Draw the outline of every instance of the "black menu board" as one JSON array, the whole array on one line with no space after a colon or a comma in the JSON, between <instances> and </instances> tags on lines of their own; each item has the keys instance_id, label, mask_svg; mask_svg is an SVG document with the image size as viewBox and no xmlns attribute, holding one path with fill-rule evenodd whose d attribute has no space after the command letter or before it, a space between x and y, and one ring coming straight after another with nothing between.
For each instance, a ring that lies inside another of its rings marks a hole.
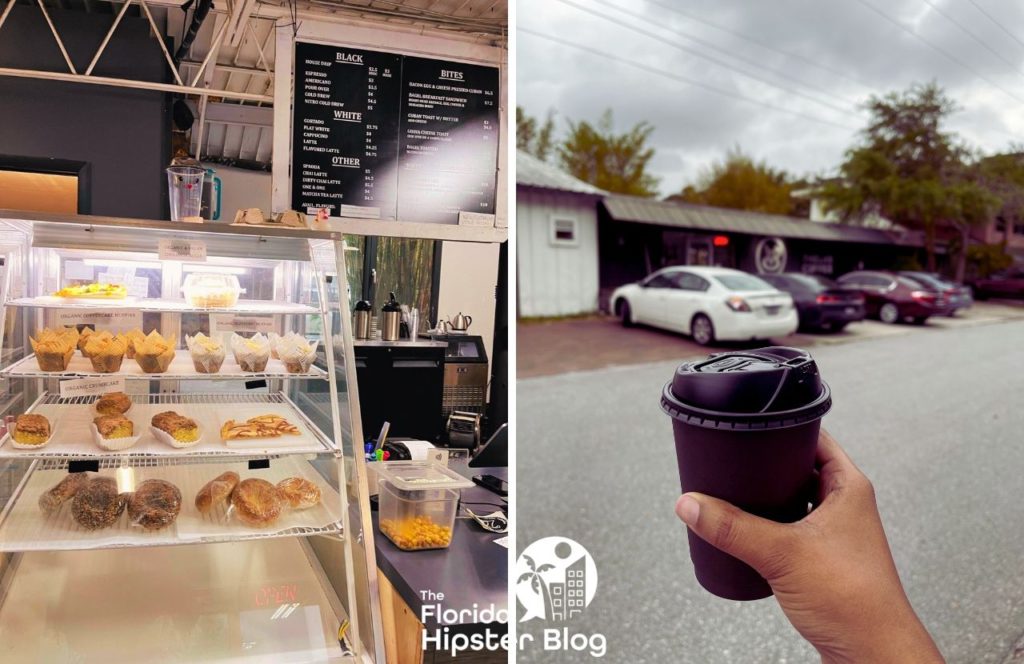
<instances>
[{"instance_id":1,"label":"black menu board","mask_svg":"<svg viewBox=\"0 0 1024 664\"><path fill-rule=\"evenodd\" d=\"M402 220L417 221L446 221L457 224L459 211L493 214L495 210L496 163L498 148L498 69L405 56L402 67L402 114L400 128L400 148L398 206Z\"/></svg>"},{"instance_id":2,"label":"black menu board","mask_svg":"<svg viewBox=\"0 0 1024 664\"><path fill-rule=\"evenodd\" d=\"M313 208L328 208L332 216L344 215L394 218L396 213L399 117L395 110L400 102L400 57L382 53L297 42L295 56L295 111L293 120L292 209L303 211Z\"/></svg>"},{"instance_id":3,"label":"black menu board","mask_svg":"<svg viewBox=\"0 0 1024 664\"><path fill-rule=\"evenodd\" d=\"M295 95L292 161L292 205L293 209L328 208L331 215L457 224L460 211L494 214L499 123L498 106L499 74L496 68L341 47L297 42L295 48Z\"/></svg>"}]
</instances>

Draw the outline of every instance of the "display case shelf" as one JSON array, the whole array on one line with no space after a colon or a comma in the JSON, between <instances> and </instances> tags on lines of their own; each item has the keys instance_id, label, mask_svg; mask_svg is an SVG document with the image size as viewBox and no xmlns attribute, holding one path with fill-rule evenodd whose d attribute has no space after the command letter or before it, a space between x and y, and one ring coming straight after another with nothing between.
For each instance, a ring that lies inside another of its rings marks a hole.
<instances>
[{"instance_id":1,"label":"display case shelf","mask_svg":"<svg viewBox=\"0 0 1024 664\"><path fill-rule=\"evenodd\" d=\"M72 378L122 376L127 380L250 380L275 378L282 379L312 379L325 380L329 377L323 369L312 365L307 373L291 373L287 371L282 360L270 359L264 371L256 372L244 372L229 354L217 373L203 373L196 371L188 351L179 349L166 372L157 374L143 372L140 366L132 359L125 358L119 371L111 373L95 372L89 359L77 354L71 360L66 370L62 372L40 371L34 353L1 370L0 375L15 378Z\"/></svg>"},{"instance_id":2,"label":"display case shelf","mask_svg":"<svg viewBox=\"0 0 1024 664\"><path fill-rule=\"evenodd\" d=\"M123 451L106 451L94 442L90 424L97 414L92 405L97 396L63 397L45 392L28 411L44 415L50 420L53 436L49 443L38 449L17 449L12 446L8 434L0 440L0 458L85 459L129 459L133 462L150 457L221 460L225 457L275 457L283 455L335 453L334 445L291 400L281 393L157 394L130 395L134 406L124 415L133 421L135 432L142 435L135 445ZM289 435L273 438L232 441L231 448L220 440L219 431L224 421L231 419L241 421L262 414L279 414L300 429L301 435ZM173 448L158 441L148 430L151 416L165 410L173 410L193 419L200 425L201 441L189 448Z\"/></svg>"},{"instance_id":3,"label":"display case shelf","mask_svg":"<svg viewBox=\"0 0 1024 664\"><path fill-rule=\"evenodd\" d=\"M224 308L208 308L191 306L184 300L149 298L135 298L96 300L89 300L48 296L14 298L6 302L7 306L55 309L107 310L128 310L144 312L228 314L263 315L280 314L302 315L323 313L318 309L305 304L256 300L239 300L235 306Z\"/></svg>"},{"instance_id":4,"label":"display case shelf","mask_svg":"<svg viewBox=\"0 0 1024 664\"><path fill-rule=\"evenodd\" d=\"M160 479L174 484L182 494L181 511L173 524L161 530L147 531L131 523L126 509L112 526L97 530L88 530L79 525L72 516L70 501L66 501L54 515L46 517L38 507L39 497L67 476L58 460L37 460L0 518L0 551L45 551L157 546L221 542L267 538L320 535L342 536L341 497L310 464L301 458L288 457L272 462L268 468L251 471L245 463L196 464L181 465L170 459L151 459L135 463L123 473L117 460L105 459L100 464L99 474L117 479L122 493L131 491L133 486L146 479ZM243 479L258 477L275 484L288 477L302 477L317 484L322 494L319 505L303 510L283 510L277 521L264 528L256 528L240 523L224 505L204 516L194 505L195 494L208 482L225 471L234 471Z\"/></svg>"}]
</instances>

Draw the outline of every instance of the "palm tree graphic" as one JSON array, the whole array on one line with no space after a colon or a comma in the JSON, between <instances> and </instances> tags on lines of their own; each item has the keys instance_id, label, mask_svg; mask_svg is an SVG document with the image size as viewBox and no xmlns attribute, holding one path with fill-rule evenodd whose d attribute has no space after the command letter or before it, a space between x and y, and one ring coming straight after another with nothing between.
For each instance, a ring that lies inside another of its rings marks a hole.
<instances>
[{"instance_id":1,"label":"palm tree graphic","mask_svg":"<svg viewBox=\"0 0 1024 664\"><path fill-rule=\"evenodd\" d=\"M552 614L551 598L547 582L541 575L544 572L554 569L554 565L547 563L540 565L538 568L530 556L524 555L522 557L525 561L530 571L522 573L517 581L518 585L530 580L532 590L542 597L545 613L544 617L548 619Z\"/></svg>"}]
</instances>

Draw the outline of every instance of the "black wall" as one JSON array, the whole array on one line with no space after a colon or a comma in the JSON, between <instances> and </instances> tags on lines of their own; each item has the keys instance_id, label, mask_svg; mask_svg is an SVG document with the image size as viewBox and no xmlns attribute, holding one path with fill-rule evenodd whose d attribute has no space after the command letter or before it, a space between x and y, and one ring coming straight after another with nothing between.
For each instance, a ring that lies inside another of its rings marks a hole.
<instances>
[{"instance_id":1,"label":"black wall","mask_svg":"<svg viewBox=\"0 0 1024 664\"><path fill-rule=\"evenodd\" d=\"M508 298L509 294L508 281L508 241L500 244L498 278L496 286L496 295L494 331L492 346L490 396L488 411L488 420L484 437L484 441L502 424L508 422L509 363L508 358Z\"/></svg>"},{"instance_id":2,"label":"black wall","mask_svg":"<svg viewBox=\"0 0 1024 664\"><path fill-rule=\"evenodd\" d=\"M89 163L91 214L159 219L168 217L165 168L169 161L170 130L167 95L163 93L95 85L17 78L0 76L0 155L46 159L51 158ZM15 6L0 33L0 66L64 72L69 70L38 6ZM94 75L166 82L171 74L145 18L124 17L93 73ZM83 73L113 21L114 15L48 9L78 72Z\"/></svg>"}]
</instances>

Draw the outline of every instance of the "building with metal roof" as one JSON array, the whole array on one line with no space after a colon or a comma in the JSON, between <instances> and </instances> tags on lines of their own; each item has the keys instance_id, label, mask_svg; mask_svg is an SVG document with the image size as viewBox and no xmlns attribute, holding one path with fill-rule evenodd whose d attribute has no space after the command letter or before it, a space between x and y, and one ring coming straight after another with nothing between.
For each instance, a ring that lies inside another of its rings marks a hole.
<instances>
[{"instance_id":1,"label":"building with metal roof","mask_svg":"<svg viewBox=\"0 0 1024 664\"><path fill-rule=\"evenodd\" d=\"M599 207L600 304L607 307L604 296L619 286L641 279L654 270L671 265L713 265L736 268L752 273L804 272L834 277L859 268L891 268L915 255L921 246L920 233L898 232L830 222L816 222L799 218L619 195L608 195Z\"/></svg>"},{"instance_id":2,"label":"building with metal roof","mask_svg":"<svg viewBox=\"0 0 1024 664\"><path fill-rule=\"evenodd\" d=\"M516 217L518 276L518 311L520 316L562 316L596 311L598 307L598 203L607 193L526 152L519 150L516 162Z\"/></svg>"},{"instance_id":3,"label":"building with metal roof","mask_svg":"<svg viewBox=\"0 0 1024 664\"><path fill-rule=\"evenodd\" d=\"M834 223L812 221L786 216L657 200L633 196L609 195L602 200L610 218L616 221L652 224L669 227L716 232L731 232L807 240L890 244L903 242L905 236L872 228Z\"/></svg>"},{"instance_id":4,"label":"building with metal roof","mask_svg":"<svg viewBox=\"0 0 1024 664\"><path fill-rule=\"evenodd\" d=\"M562 316L596 311L607 306L606 295L619 286L641 279L654 270L671 265L716 265L760 273L791 271L837 276L857 268L891 268L917 253L922 243L920 233L874 228L608 193L576 178L553 165L521 151L517 155L517 222L520 316Z\"/></svg>"},{"instance_id":5,"label":"building with metal roof","mask_svg":"<svg viewBox=\"0 0 1024 664\"><path fill-rule=\"evenodd\" d=\"M517 150L516 171L516 178L517 188L527 187L572 193L606 196L606 192L588 183L578 179L556 166L542 160L529 153L522 150Z\"/></svg>"}]
</instances>

